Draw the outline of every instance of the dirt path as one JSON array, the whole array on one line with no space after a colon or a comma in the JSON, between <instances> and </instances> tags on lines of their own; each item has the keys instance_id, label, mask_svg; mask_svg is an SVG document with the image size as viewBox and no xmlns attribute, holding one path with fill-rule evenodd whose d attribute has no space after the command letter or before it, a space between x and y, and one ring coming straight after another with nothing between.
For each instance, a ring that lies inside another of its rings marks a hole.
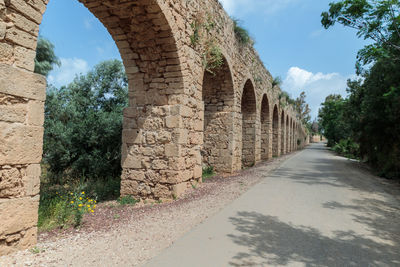
<instances>
[{"instance_id":1,"label":"dirt path","mask_svg":"<svg viewBox=\"0 0 400 267\"><path fill-rule=\"evenodd\" d=\"M215 214L258 182L270 172L275 169L283 162L294 155L292 154L260 165L255 168L245 171L238 175L226 178L214 178L207 181L198 188L194 189L184 198L168 204L156 204L152 206L138 207L119 207L118 205L99 208L94 216L87 219L84 227L79 231L67 231L56 236L52 234L41 234L36 253L29 251L24 251L11 255L0 257L0 266L132 266L141 265L158 254L164 249L168 247L194 227Z\"/></svg>"}]
</instances>

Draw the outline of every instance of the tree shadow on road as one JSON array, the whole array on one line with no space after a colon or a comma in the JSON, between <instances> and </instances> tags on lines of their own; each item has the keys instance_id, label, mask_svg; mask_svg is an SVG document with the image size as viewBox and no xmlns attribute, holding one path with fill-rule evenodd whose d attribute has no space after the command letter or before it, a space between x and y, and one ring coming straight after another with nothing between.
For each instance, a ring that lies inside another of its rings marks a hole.
<instances>
[{"instance_id":1,"label":"tree shadow on road","mask_svg":"<svg viewBox=\"0 0 400 267\"><path fill-rule=\"evenodd\" d=\"M336 231L333 238L322 235L317 229L309 227L297 226L280 221L276 217L268 216L255 212L239 212L236 216L229 219L240 234L236 235L229 235L233 242L243 247L243 252L239 253L232 258L230 265L235 266L257 266L286 265L293 262L302 263L308 266L398 266L400 263L400 256L398 242L396 245L378 242L368 238L358 235L352 231Z\"/></svg>"},{"instance_id":2,"label":"tree shadow on road","mask_svg":"<svg viewBox=\"0 0 400 267\"><path fill-rule=\"evenodd\" d=\"M334 201L323 203L323 208L346 210L350 211L354 222L362 224L370 231L372 235L387 243L392 244L398 247L398 253L400 256L400 207L394 203L374 198L365 198L361 199L353 199L351 205L347 205Z\"/></svg>"}]
</instances>

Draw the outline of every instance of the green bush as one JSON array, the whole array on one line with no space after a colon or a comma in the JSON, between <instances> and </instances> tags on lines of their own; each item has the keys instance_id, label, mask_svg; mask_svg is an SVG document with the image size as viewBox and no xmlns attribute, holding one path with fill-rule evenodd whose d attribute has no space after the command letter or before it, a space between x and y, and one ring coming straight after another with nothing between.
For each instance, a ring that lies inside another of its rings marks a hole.
<instances>
[{"instance_id":1,"label":"green bush","mask_svg":"<svg viewBox=\"0 0 400 267\"><path fill-rule=\"evenodd\" d=\"M236 37L240 44L245 45L252 43L252 41L248 31L244 28L240 26L240 21L237 19L233 19L234 25L234 32Z\"/></svg>"},{"instance_id":2,"label":"green bush","mask_svg":"<svg viewBox=\"0 0 400 267\"><path fill-rule=\"evenodd\" d=\"M354 141L349 138L345 139L343 139L338 142L340 143L335 144L332 149L339 154L349 158L356 159L358 159L360 155L360 148L359 144L355 143Z\"/></svg>"}]
</instances>

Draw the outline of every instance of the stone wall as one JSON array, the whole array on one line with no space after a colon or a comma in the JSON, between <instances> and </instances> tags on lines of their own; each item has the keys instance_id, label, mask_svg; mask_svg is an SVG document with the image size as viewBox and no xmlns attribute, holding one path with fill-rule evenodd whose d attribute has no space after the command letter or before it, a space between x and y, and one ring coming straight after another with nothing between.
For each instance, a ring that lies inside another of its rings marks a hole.
<instances>
[{"instance_id":1,"label":"stone wall","mask_svg":"<svg viewBox=\"0 0 400 267\"><path fill-rule=\"evenodd\" d=\"M81 0L82 4L92 12L105 26L117 45L124 63L129 82L129 107L124 110L121 195L130 195L142 199L171 199L183 193L191 184L201 182L202 166L213 166L217 171L231 173L275 156L301 148L307 143L305 130L298 121L293 107L281 102L279 86L272 87L272 78L252 46L241 44L235 36L232 21L217 0ZM0 255L33 246L36 242L39 193L40 164L42 155L44 108L46 81L44 77L33 73L36 45L39 28L48 0L0 0L0 236ZM200 18L205 19L214 26L205 33L223 53L223 65L212 75L206 73L204 63L205 42L193 45L193 23Z\"/></svg>"}]
</instances>

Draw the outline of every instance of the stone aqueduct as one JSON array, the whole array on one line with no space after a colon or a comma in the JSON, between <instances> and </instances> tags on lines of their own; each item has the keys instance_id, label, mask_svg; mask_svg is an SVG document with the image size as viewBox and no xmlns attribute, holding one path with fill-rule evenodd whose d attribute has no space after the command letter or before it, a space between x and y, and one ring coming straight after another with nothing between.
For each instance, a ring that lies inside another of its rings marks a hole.
<instances>
[{"instance_id":1,"label":"stone aqueduct","mask_svg":"<svg viewBox=\"0 0 400 267\"><path fill-rule=\"evenodd\" d=\"M129 106L124 112L121 195L131 195L145 199L170 199L181 194L190 184L201 180L203 164L213 165L218 172L234 172L257 163L298 149L306 145L307 136L292 107L279 101L280 89L272 86L272 77L262 64L256 51L250 46L242 46L235 36L233 23L217 0L80 0L103 23L115 41L124 63L129 82ZM35 53L38 31L48 0L0 0L0 255L31 246L36 243L39 194L40 163L42 156L42 145L46 81L44 77L33 73ZM213 75L204 70L203 55L190 39L194 33L193 22L202 12L216 24L211 34L223 53L223 65Z\"/></svg>"}]
</instances>

